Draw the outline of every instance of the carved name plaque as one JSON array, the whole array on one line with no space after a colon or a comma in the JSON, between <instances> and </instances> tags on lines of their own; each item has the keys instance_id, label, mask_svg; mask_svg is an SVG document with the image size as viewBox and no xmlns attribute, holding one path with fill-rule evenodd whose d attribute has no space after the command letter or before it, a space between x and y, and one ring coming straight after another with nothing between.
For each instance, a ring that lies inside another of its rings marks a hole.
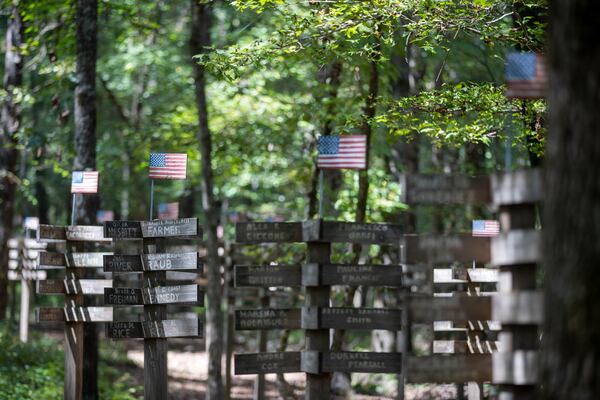
<instances>
[{"instance_id":1,"label":"carved name plaque","mask_svg":"<svg viewBox=\"0 0 600 400\"><path fill-rule=\"evenodd\" d=\"M236 287L269 287L284 286L289 287L301 285L301 267L298 265L266 265L264 266L235 266L234 273L234 281Z\"/></svg>"},{"instance_id":2,"label":"carved name plaque","mask_svg":"<svg viewBox=\"0 0 600 400\"><path fill-rule=\"evenodd\" d=\"M70 279L68 280L47 280L38 282L37 292L40 294L68 294L73 295L77 294L94 295L101 295L104 293L104 289L112 286L112 280L92 279L86 279L74 280Z\"/></svg>"},{"instance_id":3,"label":"carved name plaque","mask_svg":"<svg viewBox=\"0 0 600 400\"><path fill-rule=\"evenodd\" d=\"M303 229L304 241L342 242L347 243L378 244L397 244L401 238L402 234L399 226L386 224L378 224L356 223L332 221L314 220L310 220L303 223Z\"/></svg>"},{"instance_id":4,"label":"carved name plaque","mask_svg":"<svg viewBox=\"0 0 600 400\"><path fill-rule=\"evenodd\" d=\"M301 309L250 309L248 310L235 310L235 330L257 330L280 329L301 329Z\"/></svg>"},{"instance_id":5,"label":"carved name plaque","mask_svg":"<svg viewBox=\"0 0 600 400\"><path fill-rule=\"evenodd\" d=\"M407 382L412 383L442 383L465 382L489 382L492 378L492 356L488 354L470 354L466 355L458 354L456 355L439 355L418 357L414 356L407 356L407 361L405 374Z\"/></svg>"},{"instance_id":6,"label":"carved name plaque","mask_svg":"<svg viewBox=\"0 0 600 400\"><path fill-rule=\"evenodd\" d=\"M115 339L156 338L172 338L199 337L203 337L203 323L198 319L186 319L182 320L168 320L140 322L117 322L107 323L106 332L107 337Z\"/></svg>"},{"instance_id":7,"label":"carved name plaque","mask_svg":"<svg viewBox=\"0 0 600 400\"><path fill-rule=\"evenodd\" d=\"M395 331L401 330L401 310L377 308L328 308L304 307L302 315L302 329L337 329L360 330L370 330L377 329Z\"/></svg>"},{"instance_id":8,"label":"carved name plaque","mask_svg":"<svg viewBox=\"0 0 600 400\"><path fill-rule=\"evenodd\" d=\"M141 221L109 221L104 223L104 231L106 236L117 239L161 238L168 237L190 237L201 236L202 233L199 227L197 218L182 218L184 219Z\"/></svg>"},{"instance_id":9,"label":"carved name plaque","mask_svg":"<svg viewBox=\"0 0 600 400\"><path fill-rule=\"evenodd\" d=\"M199 285L192 285L164 286L140 289L134 288L106 288L104 291L104 300L106 304L119 305L138 305L161 304L184 304L203 305L204 294L199 290Z\"/></svg>"},{"instance_id":10,"label":"carved name plaque","mask_svg":"<svg viewBox=\"0 0 600 400\"><path fill-rule=\"evenodd\" d=\"M462 322L472 320L492 320L491 303L491 298L486 296L477 296L455 295L450 297L421 297L413 296L408 298L406 303L410 314L410 321L414 323L429 323L435 321L443 321Z\"/></svg>"},{"instance_id":11,"label":"carved name plaque","mask_svg":"<svg viewBox=\"0 0 600 400\"><path fill-rule=\"evenodd\" d=\"M405 201L409 204L485 204L491 202L489 178L485 177L470 177L462 175L408 175L406 178L406 196Z\"/></svg>"},{"instance_id":12,"label":"carved name plaque","mask_svg":"<svg viewBox=\"0 0 600 400\"><path fill-rule=\"evenodd\" d=\"M103 266L103 256L110 255L113 253L103 252L105 253L100 252L94 253L90 252L63 254L64 253L40 252L39 257L39 265L47 267L92 267L94 268Z\"/></svg>"},{"instance_id":13,"label":"carved name plaque","mask_svg":"<svg viewBox=\"0 0 600 400\"><path fill-rule=\"evenodd\" d=\"M110 243L111 239L104 236L103 227L101 226L66 226L66 239L72 241L106 241Z\"/></svg>"},{"instance_id":14,"label":"carved name plaque","mask_svg":"<svg viewBox=\"0 0 600 400\"><path fill-rule=\"evenodd\" d=\"M355 352L334 352L330 353L321 353L322 372L354 372L377 373L400 373L402 369L402 353Z\"/></svg>"},{"instance_id":15,"label":"carved name plaque","mask_svg":"<svg viewBox=\"0 0 600 400\"><path fill-rule=\"evenodd\" d=\"M55 321L62 322L108 322L113 320L113 307L76 307L54 308L43 307L36 309L36 322L43 322Z\"/></svg>"},{"instance_id":16,"label":"carved name plaque","mask_svg":"<svg viewBox=\"0 0 600 400\"><path fill-rule=\"evenodd\" d=\"M236 224L236 242L241 243L264 243L268 242L277 243L285 243L302 242L302 222L289 222L281 223L277 222L273 223L267 222L244 222Z\"/></svg>"},{"instance_id":17,"label":"carved name plaque","mask_svg":"<svg viewBox=\"0 0 600 400\"><path fill-rule=\"evenodd\" d=\"M234 358L234 375L253 374L280 373L301 372L301 352L281 352L277 353L272 353L235 354Z\"/></svg>"},{"instance_id":18,"label":"carved name plaque","mask_svg":"<svg viewBox=\"0 0 600 400\"><path fill-rule=\"evenodd\" d=\"M324 264L320 266L316 264L308 264L303 266L303 286L310 286L328 285L369 286L377 286L400 287L403 283L403 270L401 265L355 265L333 264Z\"/></svg>"},{"instance_id":19,"label":"carved name plaque","mask_svg":"<svg viewBox=\"0 0 600 400\"><path fill-rule=\"evenodd\" d=\"M203 267L199 260L198 252L189 252L187 253L179 253L173 254L169 253L157 254L131 255L109 255L104 257L104 272L124 272L163 271L190 271L201 272Z\"/></svg>"},{"instance_id":20,"label":"carved name plaque","mask_svg":"<svg viewBox=\"0 0 600 400\"><path fill-rule=\"evenodd\" d=\"M407 263L441 263L464 262L490 262L490 238L486 237L474 237L465 234L448 236L444 235L405 235Z\"/></svg>"}]
</instances>

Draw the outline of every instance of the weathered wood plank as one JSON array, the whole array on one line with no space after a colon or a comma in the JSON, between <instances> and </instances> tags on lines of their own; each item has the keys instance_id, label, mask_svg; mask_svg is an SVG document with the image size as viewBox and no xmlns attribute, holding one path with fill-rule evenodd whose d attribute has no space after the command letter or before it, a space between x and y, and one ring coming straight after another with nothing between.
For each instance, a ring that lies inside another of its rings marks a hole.
<instances>
[{"instance_id":1,"label":"weathered wood plank","mask_svg":"<svg viewBox=\"0 0 600 400\"><path fill-rule=\"evenodd\" d=\"M501 331L501 324L497 321L480 321L461 321L457 322L447 321L433 321L433 328L434 332L441 332L448 331L446 332L459 331L457 330L464 331L468 330L473 331Z\"/></svg>"},{"instance_id":2,"label":"weathered wood plank","mask_svg":"<svg viewBox=\"0 0 600 400\"><path fill-rule=\"evenodd\" d=\"M107 221L104 225L104 234L108 237L118 239L162 238L193 237L202 236L202 232L198 224L198 218L181 218L183 219L165 220L141 221Z\"/></svg>"},{"instance_id":3,"label":"weathered wood plank","mask_svg":"<svg viewBox=\"0 0 600 400\"><path fill-rule=\"evenodd\" d=\"M498 269L478 268L443 268L441 269L434 269L433 278L433 282L436 284L455 284L472 282L471 283L498 283Z\"/></svg>"},{"instance_id":4,"label":"weathered wood plank","mask_svg":"<svg viewBox=\"0 0 600 400\"><path fill-rule=\"evenodd\" d=\"M302 231L302 222L242 222L236 224L236 242L241 243L284 243L303 242Z\"/></svg>"},{"instance_id":5,"label":"weathered wood plank","mask_svg":"<svg viewBox=\"0 0 600 400\"><path fill-rule=\"evenodd\" d=\"M279 286L292 287L301 285L301 275L302 271L300 265L266 265L262 266L235 266L234 271L234 281L235 287L275 287Z\"/></svg>"},{"instance_id":6,"label":"weathered wood plank","mask_svg":"<svg viewBox=\"0 0 600 400\"><path fill-rule=\"evenodd\" d=\"M184 319L182 320L170 320L139 322L116 322L108 323L106 327L106 334L108 338L116 339L155 338L196 338L203 337L203 324L201 320L197 319Z\"/></svg>"},{"instance_id":7,"label":"weathered wood plank","mask_svg":"<svg viewBox=\"0 0 600 400\"><path fill-rule=\"evenodd\" d=\"M37 284L37 294L66 294L103 295L104 293L104 289L112 286L112 280L94 279L80 279L78 280L69 279L65 280L49 280L39 281Z\"/></svg>"},{"instance_id":8,"label":"weathered wood plank","mask_svg":"<svg viewBox=\"0 0 600 400\"><path fill-rule=\"evenodd\" d=\"M492 320L491 303L491 297L477 296L456 295L451 297L430 297L412 296L407 298L407 305L409 314L409 318L412 323L429 323L435 321L450 321L457 322L473 320Z\"/></svg>"},{"instance_id":9,"label":"weathered wood plank","mask_svg":"<svg viewBox=\"0 0 600 400\"><path fill-rule=\"evenodd\" d=\"M402 232L400 227L396 225L368 223L357 223L333 221L315 220L303 221L303 241L311 241L334 242L371 244L393 244L397 245L402 237Z\"/></svg>"},{"instance_id":10,"label":"weathered wood plank","mask_svg":"<svg viewBox=\"0 0 600 400\"><path fill-rule=\"evenodd\" d=\"M493 366L493 376L492 383L497 384L526 385L533 385L537 383L538 373L539 355L538 351L532 350L519 350L512 352L501 352L492 354Z\"/></svg>"},{"instance_id":11,"label":"weathered wood plank","mask_svg":"<svg viewBox=\"0 0 600 400\"><path fill-rule=\"evenodd\" d=\"M325 264L320 266L317 264L307 264L303 266L303 286L334 285L361 286L378 286L399 287L403 285L403 269L401 265L357 265L335 264Z\"/></svg>"},{"instance_id":12,"label":"weathered wood plank","mask_svg":"<svg viewBox=\"0 0 600 400\"><path fill-rule=\"evenodd\" d=\"M46 279L47 275L46 271L32 270L25 269L17 270L8 270L8 279L12 281L27 280L33 280L38 281Z\"/></svg>"},{"instance_id":13,"label":"weathered wood plank","mask_svg":"<svg viewBox=\"0 0 600 400\"><path fill-rule=\"evenodd\" d=\"M113 307L67 307L63 308L47 307L44 307L36 309L36 322L49 322L53 321L60 322L110 322L113 318Z\"/></svg>"},{"instance_id":14,"label":"weathered wood plank","mask_svg":"<svg viewBox=\"0 0 600 400\"><path fill-rule=\"evenodd\" d=\"M453 383L476 382L489 382L492 378L492 355L484 355L475 354L471 355L440 355L416 357L417 356L407 356L405 374L407 383Z\"/></svg>"},{"instance_id":15,"label":"weathered wood plank","mask_svg":"<svg viewBox=\"0 0 600 400\"><path fill-rule=\"evenodd\" d=\"M86 242L90 241L97 242L109 242L112 240L104 236L103 226L91 226L77 225L75 226L67 226L65 234L67 240L72 241L77 241Z\"/></svg>"},{"instance_id":16,"label":"weathered wood plank","mask_svg":"<svg viewBox=\"0 0 600 400\"><path fill-rule=\"evenodd\" d=\"M490 238L486 237L473 237L466 234L461 235L405 235L407 263L468 262L474 261L479 262L490 262Z\"/></svg>"},{"instance_id":17,"label":"weathered wood plank","mask_svg":"<svg viewBox=\"0 0 600 400\"><path fill-rule=\"evenodd\" d=\"M203 305L204 295L200 290L200 286L195 284L190 285L163 286L139 289L137 288L105 288L104 293L104 301L106 304L119 305L139 305L162 304L184 304Z\"/></svg>"},{"instance_id":18,"label":"weathered wood plank","mask_svg":"<svg viewBox=\"0 0 600 400\"><path fill-rule=\"evenodd\" d=\"M494 205L504 205L531 204L541 202L543 194L543 181L540 169L524 169L518 171L493 174L491 177L492 200Z\"/></svg>"},{"instance_id":19,"label":"weathered wood plank","mask_svg":"<svg viewBox=\"0 0 600 400\"><path fill-rule=\"evenodd\" d=\"M524 264L540 262L542 256L541 251L541 232L536 230L511 230L493 238L491 248L491 261L496 266Z\"/></svg>"},{"instance_id":20,"label":"weathered wood plank","mask_svg":"<svg viewBox=\"0 0 600 400\"><path fill-rule=\"evenodd\" d=\"M353 372L376 373L400 373L402 369L402 353L396 353L358 352L326 352L322 353L314 351L306 351L302 353L302 371L313 374L337 372Z\"/></svg>"},{"instance_id":21,"label":"weathered wood plank","mask_svg":"<svg viewBox=\"0 0 600 400\"><path fill-rule=\"evenodd\" d=\"M109 252L87 252L71 253L67 254L51 252L40 252L38 262L41 267L60 267L83 268L89 267L90 268L101 268L103 265L103 257L107 255L113 255Z\"/></svg>"},{"instance_id":22,"label":"weathered wood plank","mask_svg":"<svg viewBox=\"0 0 600 400\"><path fill-rule=\"evenodd\" d=\"M408 204L485 204L491 202L489 177L471 177L463 175L441 175L409 175L405 176L405 191L406 195L403 200Z\"/></svg>"},{"instance_id":23,"label":"weathered wood plank","mask_svg":"<svg viewBox=\"0 0 600 400\"><path fill-rule=\"evenodd\" d=\"M132 255L108 255L104 257L104 272L116 272L118 273L127 272L160 271L189 271L202 272L203 268L203 264L201 263L197 252L189 252L185 253L170 253L154 254Z\"/></svg>"},{"instance_id":24,"label":"weathered wood plank","mask_svg":"<svg viewBox=\"0 0 600 400\"><path fill-rule=\"evenodd\" d=\"M331 308L307 307L302 308L302 329L337 329L360 330L371 330L375 329L397 331L401 329L401 310L394 309L372 308L347 308L335 307Z\"/></svg>"},{"instance_id":25,"label":"weathered wood plank","mask_svg":"<svg viewBox=\"0 0 600 400\"><path fill-rule=\"evenodd\" d=\"M301 309L249 309L245 310L235 310L235 330L257 330L280 329L301 329Z\"/></svg>"},{"instance_id":26,"label":"weathered wood plank","mask_svg":"<svg viewBox=\"0 0 600 400\"><path fill-rule=\"evenodd\" d=\"M36 235L37 241L43 241L47 242L56 241L66 241L66 230L64 226L58 226L41 224L38 228Z\"/></svg>"},{"instance_id":27,"label":"weathered wood plank","mask_svg":"<svg viewBox=\"0 0 600 400\"><path fill-rule=\"evenodd\" d=\"M543 323L543 293L535 291L519 291L521 292L504 293L498 294L492 297L492 318L497 321L504 324L539 324Z\"/></svg>"},{"instance_id":28,"label":"weathered wood plank","mask_svg":"<svg viewBox=\"0 0 600 400\"><path fill-rule=\"evenodd\" d=\"M255 374L280 373L301 372L301 352L275 352L271 353L234 354L234 375Z\"/></svg>"},{"instance_id":29,"label":"weathered wood plank","mask_svg":"<svg viewBox=\"0 0 600 400\"><path fill-rule=\"evenodd\" d=\"M500 342L487 340L472 341L464 340L434 340L433 345L433 354L491 354L499 350L499 346Z\"/></svg>"}]
</instances>

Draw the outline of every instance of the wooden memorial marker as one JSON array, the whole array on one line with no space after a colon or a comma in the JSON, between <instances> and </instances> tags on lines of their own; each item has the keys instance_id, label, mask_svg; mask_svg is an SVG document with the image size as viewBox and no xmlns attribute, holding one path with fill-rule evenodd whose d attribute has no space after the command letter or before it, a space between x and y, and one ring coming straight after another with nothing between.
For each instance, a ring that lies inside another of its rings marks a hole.
<instances>
[{"instance_id":1,"label":"wooden memorial marker","mask_svg":"<svg viewBox=\"0 0 600 400\"><path fill-rule=\"evenodd\" d=\"M337 264L307 264L302 266L302 286L331 285L365 286L399 287L403 285L403 267L400 265L359 265Z\"/></svg>"},{"instance_id":2,"label":"wooden memorial marker","mask_svg":"<svg viewBox=\"0 0 600 400\"><path fill-rule=\"evenodd\" d=\"M39 252L39 267L59 267L82 268L88 267L91 268L101 268L103 265L103 257L106 255L110 255L113 253L105 252L89 252L71 253L67 254L50 252Z\"/></svg>"},{"instance_id":3,"label":"wooden memorial marker","mask_svg":"<svg viewBox=\"0 0 600 400\"><path fill-rule=\"evenodd\" d=\"M104 223L104 234L108 237L121 240L130 239L152 238L183 237L192 237L201 236L201 230L198 224L198 218L181 218L183 219L143 221L108 221Z\"/></svg>"},{"instance_id":4,"label":"wooden memorial marker","mask_svg":"<svg viewBox=\"0 0 600 400\"><path fill-rule=\"evenodd\" d=\"M121 273L132 272L157 271L187 271L202 272L203 266L199 259L197 252L188 252L186 253L167 253L153 254L131 255L107 255L104 259L104 271Z\"/></svg>"},{"instance_id":5,"label":"wooden memorial marker","mask_svg":"<svg viewBox=\"0 0 600 400\"><path fill-rule=\"evenodd\" d=\"M104 300L105 304L118 305L141 305L164 304L178 304L203 305L204 294L200 290L200 286L195 284L189 285L164 286L144 288L140 289L134 288L104 288Z\"/></svg>"},{"instance_id":6,"label":"wooden memorial marker","mask_svg":"<svg viewBox=\"0 0 600 400\"><path fill-rule=\"evenodd\" d=\"M301 309L249 309L245 310L235 310L235 330L257 330L280 329L301 329Z\"/></svg>"},{"instance_id":7,"label":"wooden memorial marker","mask_svg":"<svg viewBox=\"0 0 600 400\"><path fill-rule=\"evenodd\" d=\"M36 309L36 322L108 322L113 320L113 309L110 307L67 307L63 308L51 307L44 307Z\"/></svg>"},{"instance_id":8,"label":"wooden memorial marker","mask_svg":"<svg viewBox=\"0 0 600 400\"><path fill-rule=\"evenodd\" d=\"M409 175L405 177L405 198L402 200L409 204L485 204L490 202L490 185L488 177L471 177L463 175Z\"/></svg>"},{"instance_id":9,"label":"wooden memorial marker","mask_svg":"<svg viewBox=\"0 0 600 400\"><path fill-rule=\"evenodd\" d=\"M301 367L301 352L275 352L271 353L236 354L234 357L234 375L255 374L282 373L298 372L302 372Z\"/></svg>"},{"instance_id":10,"label":"wooden memorial marker","mask_svg":"<svg viewBox=\"0 0 600 400\"><path fill-rule=\"evenodd\" d=\"M402 368L402 353L355 352L325 352L321 353L313 351L303 351L301 357L301 367L303 371L312 374L339 372L388 373L400 373Z\"/></svg>"},{"instance_id":11,"label":"wooden memorial marker","mask_svg":"<svg viewBox=\"0 0 600 400\"><path fill-rule=\"evenodd\" d=\"M410 315L410 321L413 323L430 323L434 321L442 321L463 322L471 320L492 320L491 303L491 297L487 296L470 296L459 294L449 297L435 297L415 296L407 297L406 306Z\"/></svg>"},{"instance_id":12,"label":"wooden memorial marker","mask_svg":"<svg viewBox=\"0 0 600 400\"><path fill-rule=\"evenodd\" d=\"M303 222L303 231L304 241L340 242L347 243L374 244L392 244L396 245L401 240L402 234L399 226L387 224L357 223L332 221L318 220L310 220Z\"/></svg>"},{"instance_id":13,"label":"wooden memorial marker","mask_svg":"<svg viewBox=\"0 0 600 400\"><path fill-rule=\"evenodd\" d=\"M374 308L342 308L338 307L330 308L304 307L302 310L302 329L333 329L356 330L371 330L375 329L382 330L398 331L401 327L401 310L394 309Z\"/></svg>"},{"instance_id":14,"label":"wooden memorial marker","mask_svg":"<svg viewBox=\"0 0 600 400\"><path fill-rule=\"evenodd\" d=\"M302 270L300 265L275 265L253 266L247 266L239 265L234 267L234 283L235 287L279 287L283 286L288 287L300 286L302 278Z\"/></svg>"},{"instance_id":15,"label":"wooden memorial marker","mask_svg":"<svg viewBox=\"0 0 600 400\"><path fill-rule=\"evenodd\" d=\"M490 238L486 237L474 237L465 234L463 235L405 235L406 252L407 262L411 264L418 263L441 263L464 262L490 262Z\"/></svg>"},{"instance_id":16,"label":"wooden memorial marker","mask_svg":"<svg viewBox=\"0 0 600 400\"><path fill-rule=\"evenodd\" d=\"M103 295L105 288L112 286L112 280L90 279L80 279L76 280L70 279L64 280L49 280L39 281L37 284L37 294L65 294L74 295L78 294L89 295Z\"/></svg>"},{"instance_id":17,"label":"wooden memorial marker","mask_svg":"<svg viewBox=\"0 0 600 400\"><path fill-rule=\"evenodd\" d=\"M492 373L492 356L488 354L457 354L455 355L411 356L406 356L405 371L406 379L408 383L443 383L466 382L487 382L491 381Z\"/></svg>"},{"instance_id":18,"label":"wooden memorial marker","mask_svg":"<svg viewBox=\"0 0 600 400\"><path fill-rule=\"evenodd\" d=\"M108 323L106 327L106 333L107 337L115 339L137 339L160 338L199 338L203 337L203 323L198 319L185 319L181 320L170 320L139 322L129 322L125 321Z\"/></svg>"},{"instance_id":19,"label":"wooden memorial marker","mask_svg":"<svg viewBox=\"0 0 600 400\"><path fill-rule=\"evenodd\" d=\"M302 222L287 222L283 223L277 222L272 223L268 222L242 222L236 224L236 242L241 243L290 243L303 241L302 226Z\"/></svg>"},{"instance_id":20,"label":"wooden memorial marker","mask_svg":"<svg viewBox=\"0 0 600 400\"><path fill-rule=\"evenodd\" d=\"M66 230L64 226L57 226L40 224L38 228L37 233L37 240L43 242L62 241L66 241Z\"/></svg>"}]
</instances>

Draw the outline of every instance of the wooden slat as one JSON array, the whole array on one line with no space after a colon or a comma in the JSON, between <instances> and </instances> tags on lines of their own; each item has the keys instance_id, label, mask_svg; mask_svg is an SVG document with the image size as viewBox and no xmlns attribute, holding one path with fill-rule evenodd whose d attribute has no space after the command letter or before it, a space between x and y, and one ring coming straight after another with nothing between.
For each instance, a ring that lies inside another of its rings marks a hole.
<instances>
[{"instance_id":1,"label":"wooden slat","mask_svg":"<svg viewBox=\"0 0 600 400\"><path fill-rule=\"evenodd\" d=\"M401 330L401 310L394 309L372 308L356 308L328 307L324 308L314 307L304 307L302 310L302 329L336 329L359 330L370 330L377 329L395 331Z\"/></svg>"},{"instance_id":2,"label":"wooden slat","mask_svg":"<svg viewBox=\"0 0 600 400\"><path fill-rule=\"evenodd\" d=\"M484 237L474 237L465 234L463 235L405 235L407 263L412 263L473 262L490 262L490 238Z\"/></svg>"},{"instance_id":3,"label":"wooden slat","mask_svg":"<svg viewBox=\"0 0 600 400\"><path fill-rule=\"evenodd\" d=\"M302 270L300 265L267 265L263 266L235 266L234 273L234 277L235 287L278 287L282 286L289 287L300 286L302 278Z\"/></svg>"},{"instance_id":4,"label":"wooden slat","mask_svg":"<svg viewBox=\"0 0 600 400\"><path fill-rule=\"evenodd\" d=\"M302 370L307 373L316 374L321 373L344 372L381 373L400 373L402 369L402 353L356 352L327 352L321 353L314 351L306 351L302 353Z\"/></svg>"},{"instance_id":5,"label":"wooden slat","mask_svg":"<svg viewBox=\"0 0 600 400\"><path fill-rule=\"evenodd\" d=\"M236 223L236 242L241 243L283 243L302 242L303 238L302 233L302 222L243 222L241 223Z\"/></svg>"},{"instance_id":6,"label":"wooden slat","mask_svg":"<svg viewBox=\"0 0 600 400\"><path fill-rule=\"evenodd\" d=\"M45 280L47 276L46 271L30 270L23 269L18 271L12 270L8 270L8 279L12 281L25 280Z\"/></svg>"},{"instance_id":7,"label":"wooden slat","mask_svg":"<svg viewBox=\"0 0 600 400\"><path fill-rule=\"evenodd\" d=\"M106 334L108 338L116 339L155 338L194 338L203 337L203 325L200 319L185 319L181 320L169 320L142 322L116 322L108 323L106 327Z\"/></svg>"},{"instance_id":8,"label":"wooden slat","mask_svg":"<svg viewBox=\"0 0 600 400\"><path fill-rule=\"evenodd\" d=\"M155 254L133 255L107 255L104 259L104 272L116 272L120 273L127 272L160 271L189 271L202 272L203 266L199 259L197 252L189 252L185 253L167 253Z\"/></svg>"},{"instance_id":9,"label":"wooden slat","mask_svg":"<svg viewBox=\"0 0 600 400\"><path fill-rule=\"evenodd\" d=\"M66 280L44 280L38 282L37 291L38 294L66 294L103 295L104 293L104 289L112 286L112 280L90 279L83 279L75 280L70 279Z\"/></svg>"},{"instance_id":10,"label":"wooden slat","mask_svg":"<svg viewBox=\"0 0 600 400\"><path fill-rule=\"evenodd\" d=\"M433 354L491 354L494 352L498 351L499 342L486 340L477 341L459 340L433 340Z\"/></svg>"},{"instance_id":11,"label":"wooden slat","mask_svg":"<svg viewBox=\"0 0 600 400\"><path fill-rule=\"evenodd\" d=\"M113 307L67 307L63 308L44 307L36 309L36 322L49 322L53 321L64 322L108 322L113 320Z\"/></svg>"},{"instance_id":12,"label":"wooden slat","mask_svg":"<svg viewBox=\"0 0 600 400\"><path fill-rule=\"evenodd\" d=\"M490 202L490 186L488 177L471 177L463 175L407 175L405 178L406 187L405 191L406 195L403 200L408 204L485 204Z\"/></svg>"},{"instance_id":13,"label":"wooden slat","mask_svg":"<svg viewBox=\"0 0 600 400\"><path fill-rule=\"evenodd\" d=\"M303 221L303 241L310 241L338 242L349 243L374 244L392 244L397 245L402 237L402 232L399 226L387 224L361 223L315 220Z\"/></svg>"},{"instance_id":14,"label":"wooden slat","mask_svg":"<svg viewBox=\"0 0 600 400\"><path fill-rule=\"evenodd\" d=\"M234 375L255 374L278 373L301 372L301 352L275 352L272 353L234 354Z\"/></svg>"},{"instance_id":15,"label":"wooden slat","mask_svg":"<svg viewBox=\"0 0 600 400\"><path fill-rule=\"evenodd\" d=\"M235 330L257 330L280 329L301 329L301 309L249 309L245 310L235 310Z\"/></svg>"},{"instance_id":16,"label":"wooden slat","mask_svg":"<svg viewBox=\"0 0 600 400\"><path fill-rule=\"evenodd\" d=\"M433 275L433 282L436 284L455 284L476 283L498 283L498 269L478 268L447 268L439 269L435 268Z\"/></svg>"},{"instance_id":17,"label":"wooden slat","mask_svg":"<svg viewBox=\"0 0 600 400\"><path fill-rule=\"evenodd\" d=\"M67 240L72 241L91 242L110 242L112 239L104 237L103 226L93 226L77 225L75 226L67 226L65 234Z\"/></svg>"},{"instance_id":18,"label":"wooden slat","mask_svg":"<svg viewBox=\"0 0 600 400\"><path fill-rule=\"evenodd\" d=\"M407 383L453 383L476 382L487 382L492 380L492 355L484 355L474 354L472 355L439 355L418 357L414 356L407 356L405 374Z\"/></svg>"},{"instance_id":19,"label":"wooden slat","mask_svg":"<svg viewBox=\"0 0 600 400\"><path fill-rule=\"evenodd\" d=\"M104 232L107 237L118 239L162 238L171 237L171 238L186 237L197 237L202 236L202 232L198 224L198 218L181 218L183 219L165 220L141 221L109 221L104 223Z\"/></svg>"},{"instance_id":20,"label":"wooden slat","mask_svg":"<svg viewBox=\"0 0 600 400\"><path fill-rule=\"evenodd\" d=\"M538 373L538 359L539 353L534 350L519 350L512 352L502 352L493 354L493 376L492 383L497 384L532 385L537 383Z\"/></svg>"},{"instance_id":21,"label":"wooden slat","mask_svg":"<svg viewBox=\"0 0 600 400\"><path fill-rule=\"evenodd\" d=\"M57 226L40 224L38 228L36 235L38 241L62 241L66 240L66 230L64 226Z\"/></svg>"},{"instance_id":22,"label":"wooden slat","mask_svg":"<svg viewBox=\"0 0 600 400\"><path fill-rule=\"evenodd\" d=\"M163 286L139 289L135 288L106 288L104 291L104 300L105 304L120 305L138 305L161 304L184 304L203 305L204 293L200 291L199 285L189 285Z\"/></svg>"},{"instance_id":23,"label":"wooden slat","mask_svg":"<svg viewBox=\"0 0 600 400\"><path fill-rule=\"evenodd\" d=\"M536 263L541 260L541 232L536 230L511 230L493 238L491 247L492 263L497 266Z\"/></svg>"},{"instance_id":24,"label":"wooden slat","mask_svg":"<svg viewBox=\"0 0 600 400\"><path fill-rule=\"evenodd\" d=\"M356 265L334 264L325 264L320 267L320 284L324 285L371 286L378 286L399 287L403 285L403 267L400 265ZM309 282L304 281L305 285Z\"/></svg>"},{"instance_id":25,"label":"wooden slat","mask_svg":"<svg viewBox=\"0 0 600 400\"><path fill-rule=\"evenodd\" d=\"M503 293L493 296L492 301L492 318L504 324L541 324L543 320L543 293L534 291L522 291L518 292Z\"/></svg>"},{"instance_id":26,"label":"wooden slat","mask_svg":"<svg viewBox=\"0 0 600 400\"><path fill-rule=\"evenodd\" d=\"M491 297L486 297L458 295L450 297L428 297L412 296L407 299L407 306L409 310L409 318L412 323L429 323L435 321L449 321L458 322L472 320L491 320Z\"/></svg>"},{"instance_id":27,"label":"wooden slat","mask_svg":"<svg viewBox=\"0 0 600 400\"><path fill-rule=\"evenodd\" d=\"M512 172L499 173L492 175L491 180L492 200L495 205L505 205L528 204L537 203L542 201L543 191L543 182L540 169L524 169Z\"/></svg>"},{"instance_id":28,"label":"wooden slat","mask_svg":"<svg viewBox=\"0 0 600 400\"><path fill-rule=\"evenodd\" d=\"M501 324L497 321L487 321L477 320L475 321L462 321L458 322L446 321L434 321L433 326L434 332L442 332L446 331L449 332L459 330L464 331L468 330L473 331L501 331Z\"/></svg>"},{"instance_id":29,"label":"wooden slat","mask_svg":"<svg viewBox=\"0 0 600 400\"><path fill-rule=\"evenodd\" d=\"M40 252L39 257L39 265L43 267L47 266L54 267L88 268L101 268L103 265L103 257L107 255L113 255L109 252L82 252L65 254L52 252Z\"/></svg>"}]
</instances>

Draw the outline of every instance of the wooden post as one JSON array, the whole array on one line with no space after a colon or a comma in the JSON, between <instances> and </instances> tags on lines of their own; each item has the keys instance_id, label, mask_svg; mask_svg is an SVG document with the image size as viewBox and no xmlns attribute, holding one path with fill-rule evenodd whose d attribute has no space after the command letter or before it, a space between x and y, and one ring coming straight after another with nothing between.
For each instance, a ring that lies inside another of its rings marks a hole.
<instances>
[{"instance_id":1,"label":"wooden post","mask_svg":"<svg viewBox=\"0 0 600 400\"><path fill-rule=\"evenodd\" d=\"M166 338L144 338L144 400L167 400L168 387L167 378L167 358L168 346ZM167 320L166 305L158 304L143 306L144 321L160 321ZM144 271L142 276L143 278L143 287L151 287L164 286L166 282L166 271ZM164 251L164 245L162 239L154 238L143 238L143 250L144 254L152 254Z\"/></svg>"},{"instance_id":2,"label":"wooden post","mask_svg":"<svg viewBox=\"0 0 600 400\"><path fill-rule=\"evenodd\" d=\"M253 399L256 400L265 400L265 374L257 374L255 381ZM259 330L258 333L258 352L262 353L267 351L268 330ZM259 291L260 304L263 309L267 309L269 306L269 299L267 296L266 291L262 288L260 288Z\"/></svg>"},{"instance_id":3,"label":"wooden post","mask_svg":"<svg viewBox=\"0 0 600 400\"><path fill-rule=\"evenodd\" d=\"M307 372L306 389L306 400L328 399L330 396L330 389L331 373L312 374ZM315 329L313 330L306 330L306 339L305 348L309 351L313 350L323 353L328 353L330 345L330 337L328 329ZM329 307L330 295L330 286L321 285L317 287L306 287L305 306L310 307ZM331 248L331 244L327 242L308 242L307 247L308 253L307 262L312 263L325 264L330 262Z\"/></svg>"},{"instance_id":4,"label":"wooden post","mask_svg":"<svg viewBox=\"0 0 600 400\"><path fill-rule=\"evenodd\" d=\"M27 343L28 339L29 314L30 302L31 288L30 281L22 276L21 277L21 300L20 309L19 332L19 337L21 342Z\"/></svg>"},{"instance_id":5,"label":"wooden post","mask_svg":"<svg viewBox=\"0 0 600 400\"><path fill-rule=\"evenodd\" d=\"M227 300L227 307L225 315L225 324L224 328L225 338L224 342L225 364L224 395L224 400L229 400L231 396L231 387L232 381L231 377L232 369L233 337L234 335L233 320L235 301L233 285L233 273L232 250L231 243L226 241L225 244L225 252L226 256L225 261L225 282L223 295Z\"/></svg>"}]
</instances>

